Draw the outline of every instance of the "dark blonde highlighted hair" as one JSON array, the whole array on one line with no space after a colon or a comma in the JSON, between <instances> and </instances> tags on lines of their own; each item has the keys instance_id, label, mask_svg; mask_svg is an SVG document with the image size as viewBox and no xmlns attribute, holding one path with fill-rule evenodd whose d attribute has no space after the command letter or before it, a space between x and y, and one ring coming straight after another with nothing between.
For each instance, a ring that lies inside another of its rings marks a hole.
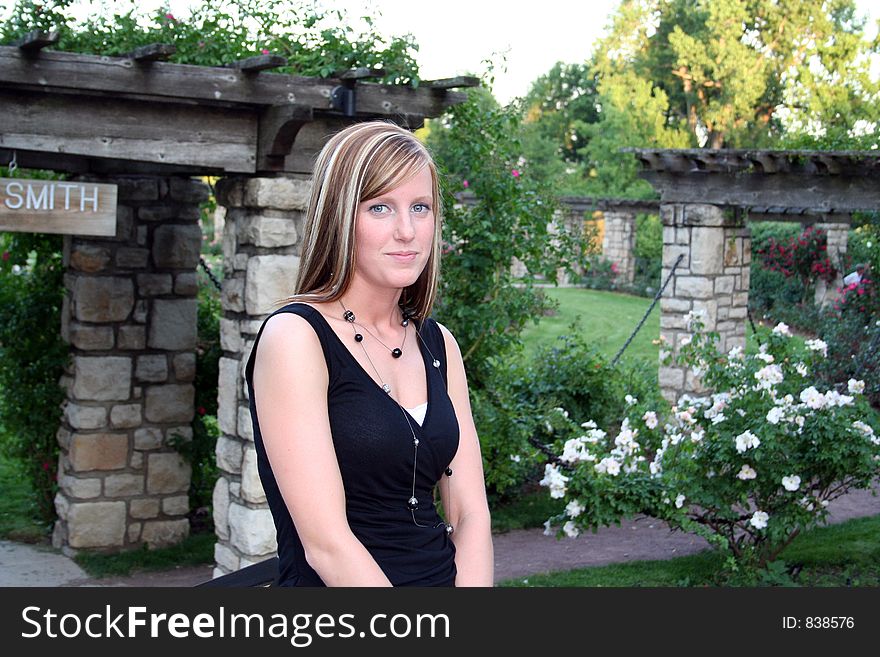
<instances>
[{"instance_id":1,"label":"dark blonde highlighted hair","mask_svg":"<svg viewBox=\"0 0 880 657\"><path fill-rule=\"evenodd\" d=\"M439 277L441 230L441 203L437 170L432 158L424 145L407 130L386 121L372 121L352 125L335 134L325 145L319 154L314 168L311 195L307 211L299 271L293 296L285 301L328 302L338 300L350 286L355 265L355 222L359 203L387 193L405 183L426 168L430 170L432 182L432 209L436 220L430 256L419 278L402 292L401 304L412 317L425 318L430 314L436 295Z\"/></svg>"}]
</instances>

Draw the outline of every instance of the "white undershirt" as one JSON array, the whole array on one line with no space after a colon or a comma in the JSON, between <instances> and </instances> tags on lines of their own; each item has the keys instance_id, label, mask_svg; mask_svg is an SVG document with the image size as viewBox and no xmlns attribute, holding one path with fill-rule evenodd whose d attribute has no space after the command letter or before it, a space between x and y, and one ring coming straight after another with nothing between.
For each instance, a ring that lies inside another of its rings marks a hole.
<instances>
[{"instance_id":1,"label":"white undershirt","mask_svg":"<svg viewBox=\"0 0 880 657\"><path fill-rule=\"evenodd\" d=\"M428 403L426 402L413 408L404 408L417 422L421 426L423 423L426 415Z\"/></svg>"}]
</instances>

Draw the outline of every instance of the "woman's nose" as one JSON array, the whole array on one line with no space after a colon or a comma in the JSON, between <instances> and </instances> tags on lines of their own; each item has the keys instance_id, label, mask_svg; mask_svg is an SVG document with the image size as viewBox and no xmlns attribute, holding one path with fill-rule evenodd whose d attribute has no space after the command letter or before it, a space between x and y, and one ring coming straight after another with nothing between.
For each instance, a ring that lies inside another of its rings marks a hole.
<instances>
[{"instance_id":1,"label":"woman's nose","mask_svg":"<svg viewBox=\"0 0 880 657\"><path fill-rule=\"evenodd\" d=\"M415 235L415 228L413 219L406 213L399 216L395 230L395 238L402 241L409 241L413 239Z\"/></svg>"}]
</instances>

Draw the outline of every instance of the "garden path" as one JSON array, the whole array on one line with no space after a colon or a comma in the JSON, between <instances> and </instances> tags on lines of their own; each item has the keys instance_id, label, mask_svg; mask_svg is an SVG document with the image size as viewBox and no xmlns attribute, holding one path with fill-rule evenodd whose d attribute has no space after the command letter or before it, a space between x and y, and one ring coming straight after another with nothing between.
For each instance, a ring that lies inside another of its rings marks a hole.
<instances>
[{"instance_id":1,"label":"garden path","mask_svg":"<svg viewBox=\"0 0 880 657\"><path fill-rule=\"evenodd\" d=\"M644 516L573 539L560 539L544 536L541 529L515 530L494 536L496 568L495 581L526 577L543 572L642 560L666 559L699 552L709 547L705 540L692 534L670 532L663 522ZM0 541L0 586L85 586L190 587L210 579L212 566L187 567L155 572L144 572L125 577L90 578L70 559L54 551L30 545ZM829 523L837 523L854 518L880 514L880 481L873 490L855 490L829 504Z\"/></svg>"}]
</instances>

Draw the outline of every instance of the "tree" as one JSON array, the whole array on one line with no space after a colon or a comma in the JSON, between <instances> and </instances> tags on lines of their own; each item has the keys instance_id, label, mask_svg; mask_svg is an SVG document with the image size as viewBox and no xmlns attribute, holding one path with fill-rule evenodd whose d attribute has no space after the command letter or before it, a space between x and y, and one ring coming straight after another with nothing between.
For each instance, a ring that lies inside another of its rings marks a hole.
<instances>
[{"instance_id":1,"label":"tree","mask_svg":"<svg viewBox=\"0 0 880 657\"><path fill-rule=\"evenodd\" d=\"M533 285L537 280L554 281L559 268L574 267L581 252L579 237L553 231L554 204L541 182L533 178L530 166L521 156L519 111L516 106L501 107L486 87L469 90L470 101L450 108L441 120L431 120L427 143L445 174L443 275L436 310L438 319L450 328L461 345L472 389L485 388L495 359L503 359L520 343L519 336L528 321L537 321L552 302ZM459 205L452 195L465 189L475 195L474 205ZM516 277L510 268L515 258L524 264L526 272Z\"/></svg>"},{"instance_id":2,"label":"tree","mask_svg":"<svg viewBox=\"0 0 880 657\"><path fill-rule=\"evenodd\" d=\"M864 40L864 20L858 17L852 0L624 0L606 37L599 43L596 60L601 89L632 82L632 77L652 83L667 99L666 118L672 125L683 121L697 145L711 147L759 147L774 144L787 129L810 125L826 131L849 131L857 119L877 120L877 99L880 83L870 75L870 54L880 52L880 39Z\"/></svg>"}]
</instances>

